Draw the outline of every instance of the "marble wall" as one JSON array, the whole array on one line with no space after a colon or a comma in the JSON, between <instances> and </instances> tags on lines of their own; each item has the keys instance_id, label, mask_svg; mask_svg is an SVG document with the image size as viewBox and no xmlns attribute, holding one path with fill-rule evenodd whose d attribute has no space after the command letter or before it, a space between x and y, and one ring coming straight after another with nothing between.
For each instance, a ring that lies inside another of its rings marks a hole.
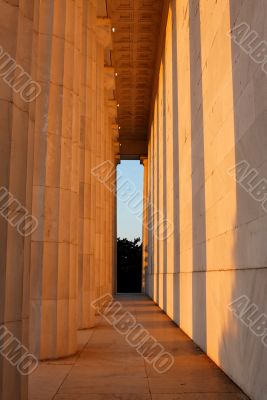
<instances>
[{"instance_id":1,"label":"marble wall","mask_svg":"<svg viewBox=\"0 0 267 400\"><path fill-rule=\"evenodd\" d=\"M228 305L241 296L247 296L258 308L258 317L262 313L267 314L267 274L266 231L267 215L261 204L237 182L239 171L235 165L245 160L252 170L257 170L258 180L267 178L267 156L266 127L267 97L266 93L267 77L262 68L262 64L255 62L249 54L233 41L229 33L235 27L244 22L257 32L257 36L251 36L246 45L251 46L252 38L256 41L266 40L267 31L266 18L267 7L265 1L185 0L172 0L170 4L164 49L162 55L149 142L148 171L148 201L150 205L148 226L153 227L148 232L147 242L146 291L189 336L254 400L267 400L267 390L265 373L267 366L267 349L256 335L231 312ZM159 224L160 214L168 220L167 235L159 237Z\"/></svg>"}]
</instances>

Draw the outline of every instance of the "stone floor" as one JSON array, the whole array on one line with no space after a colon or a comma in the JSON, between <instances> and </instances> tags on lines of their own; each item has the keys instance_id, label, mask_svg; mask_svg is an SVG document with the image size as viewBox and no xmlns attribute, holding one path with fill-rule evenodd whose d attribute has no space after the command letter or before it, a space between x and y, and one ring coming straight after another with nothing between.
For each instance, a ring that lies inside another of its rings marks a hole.
<instances>
[{"instance_id":1,"label":"stone floor","mask_svg":"<svg viewBox=\"0 0 267 400\"><path fill-rule=\"evenodd\" d=\"M114 328L99 316L96 327L89 331L79 331L80 350L78 356L54 362L41 363L38 369L30 378L30 400L71 400L75 399L86 400L189 400L243 400L248 399L207 356L203 354L185 334L151 301L141 295L126 295L117 297L123 304L124 308L131 312L135 317L175 358L175 362L171 370L164 374L159 374L131 347L127 343L124 337L117 333Z\"/></svg>"}]
</instances>

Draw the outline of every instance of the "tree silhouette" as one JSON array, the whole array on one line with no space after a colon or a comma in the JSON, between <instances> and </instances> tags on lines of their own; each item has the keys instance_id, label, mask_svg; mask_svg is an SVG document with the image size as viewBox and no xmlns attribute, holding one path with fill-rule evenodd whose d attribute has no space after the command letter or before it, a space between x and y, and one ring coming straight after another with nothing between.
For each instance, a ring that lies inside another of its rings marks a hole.
<instances>
[{"instance_id":1,"label":"tree silhouette","mask_svg":"<svg viewBox=\"0 0 267 400\"><path fill-rule=\"evenodd\" d=\"M117 241L117 261L118 283L118 287L117 289L119 293L141 293L142 266L142 246L141 239L137 238L131 241L125 238L124 239L118 238Z\"/></svg>"}]
</instances>

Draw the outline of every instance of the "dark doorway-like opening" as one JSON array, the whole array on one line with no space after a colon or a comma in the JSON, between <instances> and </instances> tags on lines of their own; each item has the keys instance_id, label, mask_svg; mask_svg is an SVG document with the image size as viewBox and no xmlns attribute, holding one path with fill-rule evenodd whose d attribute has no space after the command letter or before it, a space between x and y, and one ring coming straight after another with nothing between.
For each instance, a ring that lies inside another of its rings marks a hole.
<instances>
[{"instance_id":1,"label":"dark doorway-like opening","mask_svg":"<svg viewBox=\"0 0 267 400\"><path fill-rule=\"evenodd\" d=\"M118 275L117 284L117 289L118 293L140 293L142 289L142 245L140 237L132 241L125 239L127 238L122 239L118 238L117 243L117 271Z\"/></svg>"},{"instance_id":2,"label":"dark doorway-like opening","mask_svg":"<svg viewBox=\"0 0 267 400\"><path fill-rule=\"evenodd\" d=\"M143 214L143 167L139 161L122 161L117 170L117 260L117 293L142 293L142 236Z\"/></svg>"}]
</instances>

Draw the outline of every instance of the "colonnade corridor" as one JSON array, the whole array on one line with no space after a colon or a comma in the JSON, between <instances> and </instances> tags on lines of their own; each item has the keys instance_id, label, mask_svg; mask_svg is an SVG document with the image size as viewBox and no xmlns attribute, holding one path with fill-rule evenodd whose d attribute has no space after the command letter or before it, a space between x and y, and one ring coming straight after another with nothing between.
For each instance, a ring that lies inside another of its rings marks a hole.
<instances>
[{"instance_id":1,"label":"colonnade corridor","mask_svg":"<svg viewBox=\"0 0 267 400\"><path fill-rule=\"evenodd\" d=\"M0 400L97 400L101 399L226 400L267 400L267 121L267 0L0 0ZM142 223L142 295L117 296L117 199ZM125 160L136 160L142 164L144 192L139 205L135 182L120 180L118 164Z\"/></svg>"}]
</instances>

